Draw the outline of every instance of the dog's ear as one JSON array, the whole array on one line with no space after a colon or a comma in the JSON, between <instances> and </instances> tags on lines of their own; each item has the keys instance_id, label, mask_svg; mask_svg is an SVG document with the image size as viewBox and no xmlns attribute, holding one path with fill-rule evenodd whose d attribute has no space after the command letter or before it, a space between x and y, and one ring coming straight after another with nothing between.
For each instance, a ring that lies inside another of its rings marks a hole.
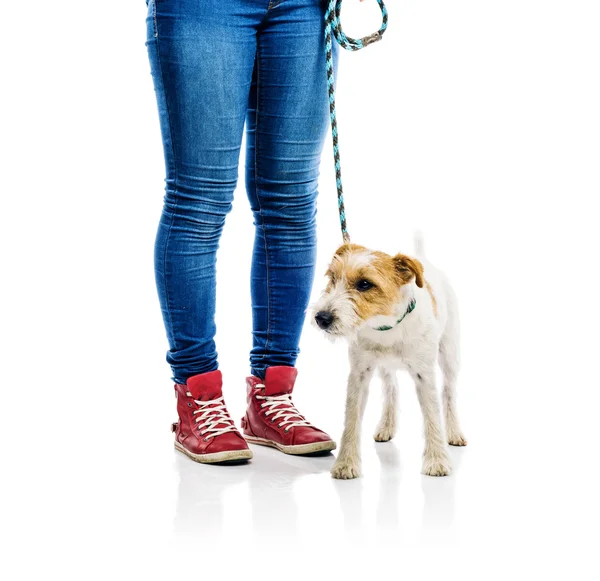
<instances>
[{"instance_id":1,"label":"dog's ear","mask_svg":"<svg viewBox=\"0 0 600 581\"><path fill-rule=\"evenodd\" d=\"M398 254L393 257L395 271L403 282L404 283L408 283L414 278L417 286L423 288L424 284L423 273L423 266L420 261L402 254Z\"/></svg>"}]
</instances>

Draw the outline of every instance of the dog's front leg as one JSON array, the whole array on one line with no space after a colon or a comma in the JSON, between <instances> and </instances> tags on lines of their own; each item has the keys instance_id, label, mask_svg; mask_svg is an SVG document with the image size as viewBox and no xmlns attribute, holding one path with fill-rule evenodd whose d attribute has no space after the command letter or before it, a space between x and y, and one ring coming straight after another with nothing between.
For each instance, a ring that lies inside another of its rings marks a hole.
<instances>
[{"instance_id":1,"label":"dog's front leg","mask_svg":"<svg viewBox=\"0 0 600 581\"><path fill-rule=\"evenodd\" d=\"M361 468L360 447L361 425L367 400L369 384L373 374L374 365L370 362L356 361L355 356L351 354L351 369L348 379L344 429L341 441L341 447L336 461L331 471L333 477L339 479L351 479L359 477Z\"/></svg>"},{"instance_id":2,"label":"dog's front leg","mask_svg":"<svg viewBox=\"0 0 600 581\"><path fill-rule=\"evenodd\" d=\"M435 370L433 365L429 371L411 372L416 385L418 398L423 416L424 424L425 448L423 455L422 473L431 476L447 476L451 470L451 464L447 450L445 435L440 416L440 405L435 383Z\"/></svg>"}]
</instances>

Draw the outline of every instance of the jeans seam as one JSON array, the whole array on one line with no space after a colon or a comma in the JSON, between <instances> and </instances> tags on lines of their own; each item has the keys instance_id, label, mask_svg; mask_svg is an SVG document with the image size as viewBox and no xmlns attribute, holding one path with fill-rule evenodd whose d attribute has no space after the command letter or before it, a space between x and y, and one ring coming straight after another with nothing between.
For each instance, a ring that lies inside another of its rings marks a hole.
<instances>
[{"instance_id":1,"label":"jeans seam","mask_svg":"<svg viewBox=\"0 0 600 581\"><path fill-rule=\"evenodd\" d=\"M152 11L153 9L153 19L154 33L154 37L157 38L158 36L157 15L156 0L152 0L153 2Z\"/></svg>"},{"instance_id":2,"label":"jeans seam","mask_svg":"<svg viewBox=\"0 0 600 581\"><path fill-rule=\"evenodd\" d=\"M157 61L164 93L165 97L165 103L169 128L169 135L171 147L171 155L173 163L174 175L174 207L171 214L171 218L166 237L165 246L163 254L163 286L165 290L165 294L167 310L167 314L169 319L169 326L172 331L173 343L174 348L177 349L176 333L173 332L174 328L170 304L170 299L168 289L168 285L166 282L166 272L167 252L170 240L170 236L174 221L178 202L177 189L177 183L178 179L177 170L177 165L175 162L175 157L173 135L170 109L166 93L159 44L158 40L156 44L157 56Z\"/></svg>"},{"instance_id":3,"label":"jeans seam","mask_svg":"<svg viewBox=\"0 0 600 581\"><path fill-rule=\"evenodd\" d=\"M260 93L260 47L257 42L257 68L256 97L256 116L255 139L254 179L255 185L255 194L259 208L259 214L261 218L261 226L263 233L265 253L266 274L267 284L267 328L264 352L261 361L265 361L267 354L267 349L270 341L271 323L272 307L270 274L269 251L263 211L258 188L258 167L259 147Z\"/></svg>"}]
</instances>

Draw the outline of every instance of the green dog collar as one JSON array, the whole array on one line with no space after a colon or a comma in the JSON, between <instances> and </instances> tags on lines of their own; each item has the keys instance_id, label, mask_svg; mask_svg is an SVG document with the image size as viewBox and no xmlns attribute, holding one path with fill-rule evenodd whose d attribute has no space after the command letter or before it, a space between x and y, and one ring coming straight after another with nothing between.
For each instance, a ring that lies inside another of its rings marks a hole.
<instances>
[{"instance_id":1,"label":"green dog collar","mask_svg":"<svg viewBox=\"0 0 600 581\"><path fill-rule=\"evenodd\" d=\"M413 298L409 304L407 309L401 318L397 320L394 326L390 326L384 325L373 329L375 330L382 331L386 331L391 329L402 322L406 316L414 310L416 306L416 300Z\"/></svg>"}]
</instances>

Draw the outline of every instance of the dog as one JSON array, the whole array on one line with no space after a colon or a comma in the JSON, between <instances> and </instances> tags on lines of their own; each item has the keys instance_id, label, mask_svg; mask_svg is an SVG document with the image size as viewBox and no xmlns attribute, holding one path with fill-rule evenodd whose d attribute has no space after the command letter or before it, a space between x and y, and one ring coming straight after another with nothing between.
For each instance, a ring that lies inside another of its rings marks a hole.
<instances>
[{"instance_id":1,"label":"dog","mask_svg":"<svg viewBox=\"0 0 600 581\"><path fill-rule=\"evenodd\" d=\"M415 236L415 258L402 254L391 255L351 243L344 243L336 251L326 271L328 283L319 299L311 305L311 321L331 339L347 338L350 364L345 412L345 421L340 450L331 472L335 479L353 479L361 475L360 438L362 420L366 404L369 385L374 373L378 372L382 381L384 400L383 412L374 436L377 443L392 440L396 432L397 370L402 369L408 371L415 383L424 422L425 447L423 454L422 473L431 476L446 476L452 471L447 445L465 446L467 442L460 428L456 407L456 385L459 368L459 319L456 296L445 275L425 259L421 235ZM442 398L445 430L441 420L439 397L436 386L436 361L441 368L443 376Z\"/></svg>"}]
</instances>

